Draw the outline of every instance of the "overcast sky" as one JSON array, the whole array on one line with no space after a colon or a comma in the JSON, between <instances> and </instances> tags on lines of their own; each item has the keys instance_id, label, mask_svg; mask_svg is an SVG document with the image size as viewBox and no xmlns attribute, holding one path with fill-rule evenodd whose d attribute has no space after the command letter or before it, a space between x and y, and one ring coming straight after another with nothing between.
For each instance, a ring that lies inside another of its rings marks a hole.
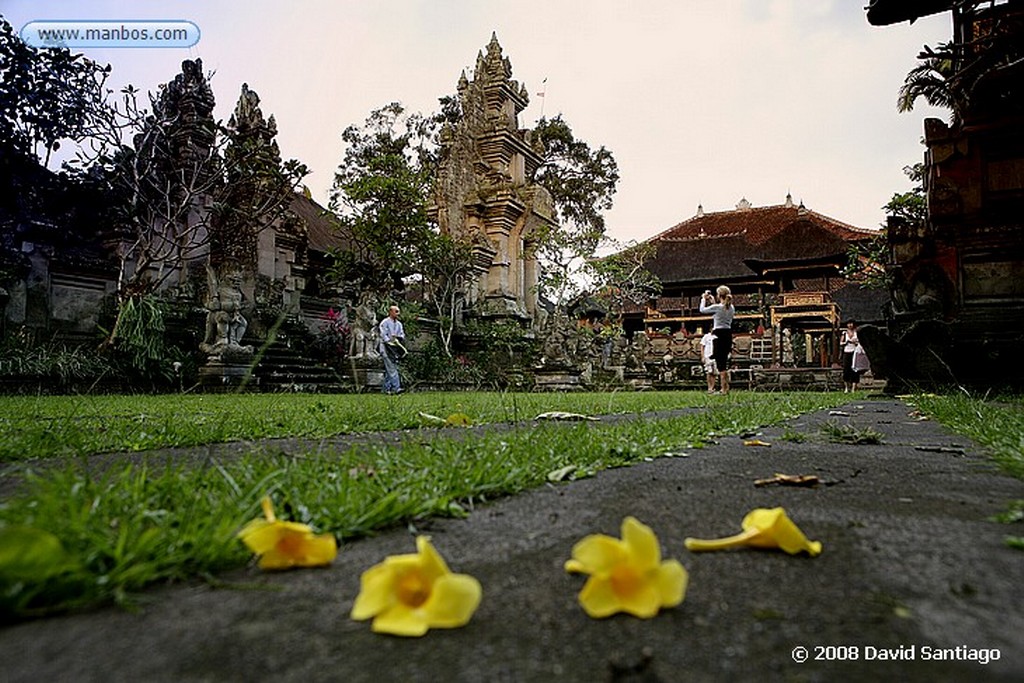
<instances>
[{"instance_id":1,"label":"overcast sky","mask_svg":"<svg viewBox=\"0 0 1024 683\"><path fill-rule=\"evenodd\" d=\"M700 203L706 212L732 209L742 197L759 206L783 203L787 192L813 210L860 227L877 227L885 219L881 208L893 194L911 188L901 169L922 159L922 119L948 113L921 105L911 113L896 113L896 94L922 47L950 39L949 13L889 27L871 27L865 19L864 0L231 0L136 2L105 0L0 0L0 11L18 32L27 21L43 19L180 19L195 22L203 36L194 48L82 49L90 58L113 64L115 80L149 90L173 78L185 58L201 57L206 70L213 70L218 118L229 118L244 81L261 96L263 113L276 116L282 156L302 160L313 172L304 182L325 205L335 169L343 157L342 130L388 102L399 101L412 111L433 112L440 96L454 92L461 70L469 72L494 31L512 64L513 78L527 85L532 101L520 120L521 126L561 113L580 139L612 150L622 172L614 208L606 215L610 234L619 240L644 239L694 215Z\"/></svg>"}]
</instances>

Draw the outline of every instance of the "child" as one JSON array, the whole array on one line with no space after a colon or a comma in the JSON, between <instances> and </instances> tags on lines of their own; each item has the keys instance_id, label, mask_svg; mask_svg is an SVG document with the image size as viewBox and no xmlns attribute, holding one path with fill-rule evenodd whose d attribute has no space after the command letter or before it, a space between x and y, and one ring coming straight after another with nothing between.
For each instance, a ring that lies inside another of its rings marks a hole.
<instances>
[{"instance_id":1,"label":"child","mask_svg":"<svg viewBox=\"0 0 1024 683\"><path fill-rule=\"evenodd\" d=\"M708 391L709 395L715 393L715 377L718 373L715 359L713 358L715 335L710 331L703 335L700 341L702 349L702 358L707 380Z\"/></svg>"}]
</instances>

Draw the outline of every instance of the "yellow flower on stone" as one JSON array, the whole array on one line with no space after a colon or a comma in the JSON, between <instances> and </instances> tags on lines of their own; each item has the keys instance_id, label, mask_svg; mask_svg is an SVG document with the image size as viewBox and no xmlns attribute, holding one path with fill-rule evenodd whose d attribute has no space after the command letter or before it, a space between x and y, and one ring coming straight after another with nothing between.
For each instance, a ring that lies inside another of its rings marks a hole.
<instances>
[{"instance_id":1,"label":"yellow flower on stone","mask_svg":"<svg viewBox=\"0 0 1024 683\"><path fill-rule=\"evenodd\" d=\"M336 540L332 534L315 535L311 528L306 524L277 521L270 497L264 497L261 502L265 518L252 520L238 533L238 537L256 554L260 557L259 568L267 570L329 565L335 559L337 552Z\"/></svg>"},{"instance_id":2,"label":"yellow flower on stone","mask_svg":"<svg viewBox=\"0 0 1024 683\"><path fill-rule=\"evenodd\" d=\"M603 618L619 612L624 612L642 618L652 618L663 607L675 607L683 601L688 581L688 573L678 560L662 561L658 539L651 529L629 515L623 520L621 528L622 540L601 534L588 535L573 546L572 558L565 563L565 569L570 572L589 574L588 579L577 598L588 615L594 618Z\"/></svg>"},{"instance_id":3,"label":"yellow flower on stone","mask_svg":"<svg viewBox=\"0 0 1024 683\"><path fill-rule=\"evenodd\" d=\"M784 509L780 507L771 509L756 509L747 514L742 522L743 532L734 536L712 540L705 540L690 538L684 539L685 546L692 551L707 551L749 546L757 548L778 548L790 554L796 554L805 550L812 558L822 552L822 544L817 541L809 541L803 533L787 516Z\"/></svg>"},{"instance_id":4,"label":"yellow flower on stone","mask_svg":"<svg viewBox=\"0 0 1024 683\"><path fill-rule=\"evenodd\" d=\"M422 636L431 628L455 628L467 624L483 598L481 584L473 576L452 573L441 556L430 542L429 537L419 536L416 540L418 553L389 556L382 562L365 571L361 577L361 590L353 605L351 617L357 621L373 617L372 628L374 632L405 636Z\"/></svg>"}]
</instances>

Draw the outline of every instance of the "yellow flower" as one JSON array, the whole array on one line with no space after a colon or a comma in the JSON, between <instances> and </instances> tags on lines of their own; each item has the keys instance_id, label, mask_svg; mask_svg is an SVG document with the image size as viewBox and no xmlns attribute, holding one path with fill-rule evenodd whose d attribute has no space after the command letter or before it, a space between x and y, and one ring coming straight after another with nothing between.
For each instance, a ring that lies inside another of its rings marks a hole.
<instances>
[{"instance_id":1,"label":"yellow flower","mask_svg":"<svg viewBox=\"0 0 1024 683\"><path fill-rule=\"evenodd\" d=\"M572 558L565 563L565 569L570 572L588 574L589 578L578 596L579 602L588 615L594 618L603 618L619 612L624 612L642 618L652 618L663 607L674 607L683 601L688 581L688 573L678 560L662 561L658 539L651 529L629 515L623 520L621 528L622 540L600 534L590 535L582 539L573 547Z\"/></svg>"},{"instance_id":2,"label":"yellow flower","mask_svg":"<svg viewBox=\"0 0 1024 683\"><path fill-rule=\"evenodd\" d=\"M256 554L260 556L259 567L266 570L328 565L335 559L337 552L336 538L329 534L315 535L308 525L277 520L269 497L264 497L261 502L265 518L252 520L238 533L238 537Z\"/></svg>"},{"instance_id":3,"label":"yellow flower","mask_svg":"<svg viewBox=\"0 0 1024 683\"><path fill-rule=\"evenodd\" d=\"M479 605L482 595L480 583L473 576L452 573L427 536L419 536L416 541L418 553L390 556L361 575L361 589L352 608L351 617L356 620L363 620L373 617L372 628L374 632L405 636L422 636L431 628L456 628L466 624Z\"/></svg>"},{"instance_id":4,"label":"yellow flower","mask_svg":"<svg viewBox=\"0 0 1024 683\"><path fill-rule=\"evenodd\" d=\"M705 540L690 538L684 539L685 546L692 551L706 551L748 546L758 548L778 548L790 554L796 554L805 550L812 558L822 552L822 543L815 541L809 541L801 531L787 516L784 509L780 507L772 509L756 509L747 514L742 522L743 532L734 536L715 540Z\"/></svg>"}]
</instances>

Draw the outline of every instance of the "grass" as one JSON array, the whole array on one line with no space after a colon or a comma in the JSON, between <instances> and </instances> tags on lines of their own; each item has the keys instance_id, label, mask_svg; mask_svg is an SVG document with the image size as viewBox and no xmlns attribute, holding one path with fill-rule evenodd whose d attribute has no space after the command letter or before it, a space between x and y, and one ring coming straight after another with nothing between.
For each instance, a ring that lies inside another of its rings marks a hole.
<instances>
[{"instance_id":1,"label":"grass","mask_svg":"<svg viewBox=\"0 0 1024 683\"><path fill-rule=\"evenodd\" d=\"M755 394L738 391L729 397L708 397L701 392L591 394L415 394L401 397L268 395L0 399L0 462L35 457L60 459L57 466L30 477L23 492L0 503L0 622L112 602L129 605L146 586L164 582L214 578L219 572L242 566L251 559L234 535L245 522L259 515L259 498L271 494L280 518L307 523L346 542L399 523L435 515L460 516L484 502L541 485L552 472L571 472L571 479L700 446L712 435L741 434L806 412L831 408L850 399L842 394ZM254 454L230 461L155 469L127 464L96 474L79 457L90 453L282 436L316 436L419 426L421 411L443 416L461 411L477 422L518 422L520 426L501 432L442 432L426 443L406 442L400 446L362 446L332 453ZM1024 401L985 402L960 396L914 398L920 409L990 449L998 462L1011 473L1024 477ZM644 419L615 424L531 424L523 422L540 412L555 410L590 414L633 413L691 407L704 409L669 419ZM10 561L21 545L33 549L20 564Z\"/></svg>"},{"instance_id":2,"label":"grass","mask_svg":"<svg viewBox=\"0 0 1024 683\"><path fill-rule=\"evenodd\" d=\"M882 443L883 434L869 427L859 428L852 424L840 424L834 421L827 421L820 426L820 430L830 442L860 445L876 445Z\"/></svg>"},{"instance_id":3,"label":"grass","mask_svg":"<svg viewBox=\"0 0 1024 683\"><path fill-rule=\"evenodd\" d=\"M987 449L994 460L1006 473L1020 479L1024 479L1024 395L1001 397L996 400L986 400L959 393L941 396L931 394L914 397L912 401L918 408L954 431L970 438ZM1024 501L1017 500L1010 503L1006 512L994 521L1018 525L1024 518ZM1008 547L1024 551L1024 535L1006 535L1004 542Z\"/></svg>"},{"instance_id":4,"label":"grass","mask_svg":"<svg viewBox=\"0 0 1024 683\"><path fill-rule=\"evenodd\" d=\"M138 451L158 448L284 437L323 437L332 435L413 428L425 424L420 412L445 417L456 412L467 414L475 424L523 421L545 411L563 411L590 414L630 413L704 406L708 400L698 392L536 394L435 392L392 397L377 394L347 395L279 395L267 394L123 396L0 397L0 463L33 458L64 457L114 451Z\"/></svg>"},{"instance_id":5,"label":"grass","mask_svg":"<svg viewBox=\"0 0 1024 683\"><path fill-rule=\"evenodd\" d=\"M1024 479L1024 396L1009 397L1002 400L985 400L961 394L950 394L945 396L929 395L915 396L912 401L918 408L953 431L965 436L987 448L993 458L1005 472L1017 478Z\"/></svg>"},{"instance_id":6,"label":"grass","mask_svg":"<svg viewBox=\"0 0 1024 683\"><path fill-rule=\"evenodd\" d=\"M670 419L644 419L609 425L589 423L524 425L504 432L441 434L427 443L406 442L400 446L363 446L336 453L313 452L294 455L252 455L227 462L209 462L204 466L152 470L128 464L96 475L74 458L42 475L30 475L26 491L0 504L0 619L11 620L107 602L130 603L135 593L153 583L209 577L250 560L235 534L246 521L259 515L259 498L271 494L280 518L309 524L347 541L399 523L433 515L463 515L480 503L543 484L550 472L571 466L575 477L699 446L711 435L736 434L843 402L839 394L736 394L722 401L698 394L534 395L509 396L457 394L411 396L389 401L383 397L275 397L279 423L313 431L329 427L307 415L354 415L353 400L379 407L381 424L400 425L418 409L456 408L472 414L508 419L509 403L516 400L521 414L557 409L577 412L642 411L702 404L706 409ZM2 572L4 553L31 532L60 559L49 572ZM126 408L112 402L94 408L120 417L112 421L127 424L142 410L154 412L153 403ZM240 398L246 420L255 420L260 397L219 397L225 404ZM230 433L249 438L253 434L235 428ZM168 436L179 427L167 420ZM85 437L78 448L87 453Z\"/></svg>"}]
</instances>

